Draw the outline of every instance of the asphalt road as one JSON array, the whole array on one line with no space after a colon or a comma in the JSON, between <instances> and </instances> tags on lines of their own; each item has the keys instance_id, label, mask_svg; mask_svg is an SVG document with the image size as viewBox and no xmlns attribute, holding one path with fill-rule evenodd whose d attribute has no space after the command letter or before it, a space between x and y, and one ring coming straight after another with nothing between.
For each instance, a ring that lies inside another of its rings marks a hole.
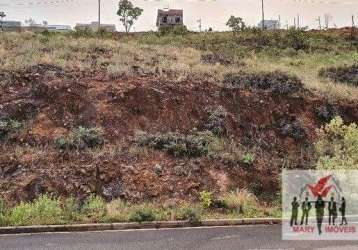
<instances>
[{"instance_id":1,"label":"asphalt road","mask_svg":"<svg viewBox=\"0 0 358 250\"><path fill-rule=\"evenodd\" d=\"M175 249L211 249L216 250L225 249L246 250L244 249L259 250L287 250L300 249L304 250L313 249L327 249L358 250L358 241L354 242L332 241L281 241L281 226L250 226L228 227L202 228L180 229L142 230L75 233L55 233L19 235L0 235L0 249L26 249L30 250L34 249L38 250L43 249L86 249L84 250L99 249L103 250L112 249L122 249L131 250L144 249L148 250Z\"/></svg>"}]
</instances>

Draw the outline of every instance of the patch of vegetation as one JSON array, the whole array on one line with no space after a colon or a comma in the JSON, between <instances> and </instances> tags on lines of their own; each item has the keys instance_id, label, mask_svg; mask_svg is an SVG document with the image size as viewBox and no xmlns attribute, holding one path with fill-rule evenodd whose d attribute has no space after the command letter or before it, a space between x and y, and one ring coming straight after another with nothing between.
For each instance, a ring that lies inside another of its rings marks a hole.
<instances>
[{"instance_id":1,"label":"patch of vegetation","mask_svg":"<svg viewBox=\"0 0 358 250\"><path fill-rule=\"evenodd\" d=\"M137 222L141 223L142 222L155 221L156 219L156 210L149 206L140 206L130 213L129 217L129 221L133 222Z\"/></svg>"},{"instance_id":2,"label":"patch of vegetation","mask_svg":"<svg viewBox=\"0 0 358 250\"><path fill-rule=\"evenodd\" d=\"M225 65L229 65L234 64L234 59L231 57L227 56L223 54L217 53L205 53L201 55L201 62L204 64L210 64L214 65L216 64Z\"/></svg>"},{"instance_id":3,"label":"patch of vegetation","mask_svg":"<svg viewBox=\"0 0 358 250\"><path fill-rule=\"evenodd\" d=\"M243 156L242 161L242 162L248 165L252 165L254 161L255 160L254 155L251 154L251 153L247 153Z\"/></svg>"},{"instance_id":4,"label":"patch of vegetation","mask_svg":"<svg viewBox=\"0 0 358 250\"><path fill-rule=\"evenodd\" d=\"M290 121L286 120L287 119L283 119L279 121L279 128L280 134L284 136L288 136L296 140L300 140L306 137L306 133L304 128L300 121L295 119Z\"/></svg>"},{"instance_id":5,"label":"patch of vegetation","mask_svg":"<svg viewBox=\"0 0 358 250\"><path fill-rule=\"evenodd\" d=\"M225 123L225 119L227 115L227 113L226 109L222 106L212 106L205 109L207 113L208 117L206 122L204 125L205 129L210 131L217 136L221 136L225 134L226 130Z\"/></svg>"},{"instance_id":6,"label":"patch of vegetation","mask_svg":"<svg viewBox=\"0 0 358 250\"><path fill-rule=\"evenodd\" d=\"M22 126L22 124L16 120L8 118L3 118L5 119L0 119L0 140L5 139L6 137L19 131L19 130Z\"/></svg>"},{"instance_id":7,"label":"patch of vegetation","mask_svg":"<svg viewBox=\"0 0 358 250\"><path fill-rule=\"evenodd\" d=\"M199 193L200 197L199 198L201 205L205 208L210 208L212 204L213 200L213 194L211 192L207 191L204 190Z\"/></svg>"},{"instance_id":8,"label":"patch of vegetation","mask_svg":"<svg viewBox=\"0 0 358 250\"><path fill-rule=\"evenodd\" d=\"M0 198L0 227L3 226L5 226L7 224L6 219L7 207L4 201Z\"/></svg>"},{"instance_id":9,"label":"patch of vegetation","mask_svg":"<svg viewBox=\"0 0 358 250\"><path fill-rule=\"evenodd\" d=\"M247 73L243 72L232 74L233 73L227 74L224 78L224 83L227 87L234 88L248 88L265 90L269 90L276 94L282 95L286 95L296 93L303 90L303 84L301 80L296 76L290 75L286 73L279 71L273 72Z\"/></svg>"},{"instance_id":10,"label":"patch of vegetation","mask_svg":"<svg viewBox=\"0 0 358 250\"><path fill-rule=\"evenodd\" d=\"M357 86L358 88L358 63L348 66L343 66L331 67L319 70L319 76L321 77L328 78L336 82L341 83L346 83L353 86Z\"/></svg>"},{"instance_id":11,"label":"patch of vegetation","mask_svg":"<svg viewBox=\"0 0 358 250\"><path fill-rule=\"evenodd\" d=\"M70 134L66 136L56 139L55 143L56 147L62 150L73 150L75 149L80 150L88 148L95 148L103 145L104 141L103 136L103 130L100 128L96 127L92 128L79 127L77 128L72 130Z\"/></svg>"},{"instance_id":12,"label":"patch of vegetation","mask_svg":"<svg viewBox=\"0 0 358 250\"><path fill-rule=\"evenodd\" d=\"M358 129L357 124L353 123L349 125L345 125L341 117L336 117L328 124L324 126L318 130L318 140L315 144L316 153L318 158L317 167L319 169L327 169L331 170L338 169L358 169Z\"/></svg>"},{"instance_id":13,"label":"patch of vegetation","mask_svg":"<svg viewBox=\"0 0 358 250\"><path fill-rule=\"evenodd\" d=\"M82 214L91 219L91 221L101 221L101 219L105 216L106 212L106 206L104 200L100 197L96 195L92 194L91 195L87 197L81 209ZM72 206L75 204L68 204Z\"/></svg>"},{"instance_id":14,"label":"patch of vegetation","mask_svg":"<svg viewBox=\"0 0 358 250\"><path fill-rule=\"evenodd\" d=\"M149 134L142 132L137 133L136 137L136 141L139 146L145 147L149 147L157 150L161 150L167 152L167 153L176 157L198 157L207 155L209 150L209 144L215 139L213 133L209 131L199 132L201 131L195 131L188 135L181 134L176 132L171 132L163 134L159 133L155 134Z\"/></svg>"},{"instance_id":15,"label":"patch of vegetation","mask_svg":"<svg viewBox=\"0 0 358 250\"><path fill-rule=\"evenodd\" d=\"M172 26L160 27L159 30L159 34L160 36L173 35L177 36L180 35L186 35L188 32L187 27L184 25L177 25L179 26L175 26L171 27Z\"/></svg>"},{"instance_id":16,"label":"patch of vegetation","mask_svg":"<svg viewBox=\"0 0 358 250\"><path fill-rule=\"evenodd\" d=\"M181 206L179 207L176 212L176 219L179 220L187 220L190 224L195 225L196 225L200 224L202 215L202 212L200 208L186 204L187 205Z\"/></svg>"},{"instance_id":17,"label":"patch of vegetation","mask_svg":"<svg viewBox=\"0 0 358 250\"><path fill-rule=\"evenodd\" d=\"M321 121L326 123L329 122L337 116L338 116L338 112L335 106L331 104L328 103L328 104L318 107L317 107L315 111L317 118Z\"/></svg>"},{"instance_id":18,"label":"patch of vegetation","mask_svg":"<svg viewBox=\"0 0 358 250\"><path fill-rule=\"evenodd\" d=\"M38 198L32 202L26 203L23 202L18 205L12 209L9 215L8 219L8 223L15 226L34 225L39 225L60 224L64 223L62 216L62 210L60 204L60 200L43 195Z\"/></svg>"},{"instance_id":19,"label":"patch of vegetation","mask_svg":"<svg viewBox=\"0 0 358 250\"><path fill-rule=\"evenodd\" d=\"M235 211L240 214L243 214L249 216L254 216L256 212L257 209L259 208L258 201L257 197L245 189L242 190L228 193L222 196L221 199L222 200L226 203L228 207L231 211Z\"/></svg>"}]
</instances>

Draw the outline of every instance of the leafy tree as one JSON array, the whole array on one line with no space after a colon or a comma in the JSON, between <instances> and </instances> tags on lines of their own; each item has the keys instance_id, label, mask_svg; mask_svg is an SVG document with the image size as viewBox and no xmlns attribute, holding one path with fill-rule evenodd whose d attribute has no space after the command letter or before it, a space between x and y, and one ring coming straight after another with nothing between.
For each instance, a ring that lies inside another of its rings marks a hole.
<instances>
[{"instance_id":1,"label":"leafy tree","mask_svg":"<svg viewBox=\"0 0 358 250\"><path fill-rule=\"evenodd\" d=\"M1 31L3 31L3 18L7 17L6 16L5 12L1 11L0 14L0 21Z\"/></svg>"},{"instance_id":2,"label":"leafy tree","mask_svg":"<svg viewBox=\"0 0 358 250\"><path fill-rule=\"evenodd\" d=\"M353 123L349 125L345 125L341 117L336 117L328 124L318 130L318 136L319 140L315 143L316 153L318 158L317 169L353 169L358 170L358 129L357 124Z\"/></svg>"},{"instance_id":3,"label":"leafy tree","mask_svg":"<svg viewBox=\"0 0 358 250\"><path fill-rule=\"evenodd\" d=\"M243 31L246 27L246 25L241 17L239 17L231 16L227 22L226 25L231 28L234 33L241 31Z\"/></svg>"},{"instance_id":4,"label":"leafy tree","mask_svg":"<svg viewBox=\"0 0 358 250\"><path fill-rule=\"evenodd\" d=\"M30 26L32 26L36 25L36 21L32 18L30 18L26 20L25 19L25 23L29 25Z\"/></svg>"},{"instance_id":5,"label":"leafy tree","mask_svg":"<svg viewBox=\"0 0 358 250\"><path fill-rule=\"evenodd\" d=\"M142 13L143 11L144 10L138 7L134 7L132 3L128 0L120 0L119 3L119 7L117 13L117 14L120 18L120 20L123 24L127 33L129 32L131 28L134 23Z\"/></svg>"}]
</instances>

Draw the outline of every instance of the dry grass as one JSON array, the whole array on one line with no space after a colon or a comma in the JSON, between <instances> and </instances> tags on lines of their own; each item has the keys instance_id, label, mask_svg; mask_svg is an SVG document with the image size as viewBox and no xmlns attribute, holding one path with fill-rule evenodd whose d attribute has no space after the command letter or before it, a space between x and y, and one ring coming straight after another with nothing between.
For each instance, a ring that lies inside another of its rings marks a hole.
<instances>
[{"instance_id":1,"label":"dry grass","mask_svg":"<svg viewBox=\"0 0 358 250\"><path fill-rule=\"evenodd\" d=\"M348 64L358 61L358 53L335 54L331 53L316 54L300 53L290 56L274 57L264 53L251 53L245 60L246 66L211 64L202 64L201 55L206 52L189 47L176 47L172 45L148 45L140 43L135 40L131 40L124 42L111 39L87 38L76 38L61 35L51 36L29 33L6 33L0 39L0 68L10 70L16 70L43 63L56 65L68 69L92 71L97 70L107 71L110 77L114 80L124 76L147 75L154 75L158 77L163 77L178 82L189 80L201 81L219 84L225 74L242 70L251 71L260 71L265 70L270 71L277 70L286 71L298 75L304 82L307 88L327 95L345 99L358 99L358 88L335 83L318 77L318 71L323 67L335 65Z\"/></svg>"}]
</instances>

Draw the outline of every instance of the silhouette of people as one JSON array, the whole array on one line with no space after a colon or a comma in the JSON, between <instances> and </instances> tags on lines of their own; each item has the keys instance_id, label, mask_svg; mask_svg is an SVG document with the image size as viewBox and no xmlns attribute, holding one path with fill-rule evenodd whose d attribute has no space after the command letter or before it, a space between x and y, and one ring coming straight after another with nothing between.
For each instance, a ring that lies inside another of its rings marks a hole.
<instances>
[{"instance_id":1,"label":"silhouette of people","mask_svg":"<svg viewBox=\"0 0 358 250\"><path fill-rule=\"evenodd\" d=\"M290 225L292 228L293 224L296 225L297 225L298 212L299 204L297 201L297 197L294 197L292 203L291 202L292 207L292 211L291 216Z\"/></svg>"},{"instance_id":2,"label":"silhouette of people","mask_svg":"<svg viewBox=\"0 0 358 250\"><path fill-rule=\"evenodd\" d=\"M305 225L309 224L308 223L309 212L311 208L312 207L310 202L308 201L308 197L306 197L301 206L302 210L301 224L302 226L305 220Z\"/></svg>"},{"instance_id":3,"label":"silhouette of people","mask_svg":"<svg viewBox=\"0 0 358 250\"><path fill-rule=\"evenodd\" d=\"M331 198L328 204L329 220L329 225L331 225L331 222L334 226L335 224L335 220L337 217L337 205L335 201L334 202L334 197L331 197Z\"/></svg>"},{"instance_id":4,"label":"silhouette of people","mask_svg":"<svg viewBox=\"0 0 358 250\"><path fill-rule=\"evenodd\" d=\"M341 206L339 209L341 213L342 217L342 221L340 225L344 225L343 224L344 221L346 226L348 224L347 221L346 216L345 218L346 203L345 199L346 198L342 197L342 201Z\"/></svg>"},{"instance_id":5,"label":"silhouette of people","mask_svg":"<svg viewBox=\"0 0 358 250\"><path fill-rule=\"evenodd\" d=\"M324 215L325 203L320 194L317 199L315 204L316 214L317 225L319 233L320 235L322 232L322 224Z\"/></svg>"}]
</instances>

